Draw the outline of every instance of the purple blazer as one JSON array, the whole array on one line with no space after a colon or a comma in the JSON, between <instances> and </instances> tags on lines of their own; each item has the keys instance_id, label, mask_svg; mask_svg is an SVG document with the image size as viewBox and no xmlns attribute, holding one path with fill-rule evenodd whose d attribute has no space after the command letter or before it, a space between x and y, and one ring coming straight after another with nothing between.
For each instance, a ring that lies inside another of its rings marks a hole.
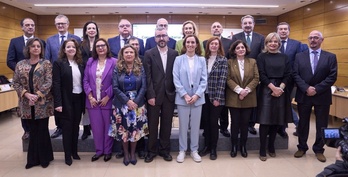
<instances>
[{"instance_id":1,"label":"purple blazer","mask_svg":"<svg viewBox=\"0 0 348 177\"><path fill-rule=\"evenodd\" d=\"M89 93L92 92L93 97L97 98L96 97L96 72L98 60L91 58L89 58L86 65L85 69L83 82L84 88L84 90L86 94L86 108L89 109L99 109L98 106L93 108L92 108L88 98ZM113 58L107 58L105 68L102 76L101 91L101 98L105 97L107 94L110 98L108 102L104 107L99 107L102 109L112 109L113 92L112 83L113 70L115 69L117 59Z\"/></svg>"}]
</instances>

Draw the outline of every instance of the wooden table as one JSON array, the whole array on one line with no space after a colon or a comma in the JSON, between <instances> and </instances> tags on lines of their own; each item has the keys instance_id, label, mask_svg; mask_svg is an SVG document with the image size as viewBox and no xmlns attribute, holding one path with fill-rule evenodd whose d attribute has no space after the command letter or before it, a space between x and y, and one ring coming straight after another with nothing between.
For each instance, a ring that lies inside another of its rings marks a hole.
<instances>
[{"instance_id":1,"label":"wooden table","mask_svg":"<svg viewBox=\"0 0 348 177\"><path fill-rule=\"evenodd\" d=\"M330 115L333 116L340 118L343 118L348 117L348 92L336 92L332 94L332 104L330 108Z\"/></svg>"},{"instance_id":2,"label":"wooden table","mask_svg":"<svg viewBox=\"0 0 348 177\"><path fill-rule=\"evenodd\" d=\"M1 91L0 94L0 112L8 110L14 108L18 107L18 97L16 91L12 89L13 90L5 91Z\"/></svg>"}]
</instances>

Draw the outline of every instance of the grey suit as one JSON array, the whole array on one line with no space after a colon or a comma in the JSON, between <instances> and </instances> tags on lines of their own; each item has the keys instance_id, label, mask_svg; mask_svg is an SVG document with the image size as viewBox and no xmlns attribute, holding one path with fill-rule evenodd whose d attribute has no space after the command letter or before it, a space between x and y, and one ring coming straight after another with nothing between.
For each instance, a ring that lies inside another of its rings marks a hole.
<instances>
[{"instance_id":1,"label":"grey suit","mask_svg":"<svg viewBox=\"0 0 348 177\"><path fill-rule=\"evenodd\" d=\"M45 55L45 59L52 61L50 62L52 63L58 59L58 55L61 45L59 35L59 33L48 38L46 42ZM77 40L79 44L81 41L80 37L77 36L72 34L68 33L68 35L66 39L73 38Z\"/></svg>"}]
</instances>

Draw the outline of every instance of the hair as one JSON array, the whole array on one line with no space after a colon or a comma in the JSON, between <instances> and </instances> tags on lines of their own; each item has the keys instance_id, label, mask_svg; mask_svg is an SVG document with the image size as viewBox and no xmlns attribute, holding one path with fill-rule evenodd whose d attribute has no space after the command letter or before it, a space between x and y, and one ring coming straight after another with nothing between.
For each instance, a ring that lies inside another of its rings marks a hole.
<instances>
[{"instance_id":1,"label":"hair","mask_svg":"<svg viewBox=\"0 0 348 177\"><path fill-rule=\"evenodd\" d=\"M191 35L193 34L186 36L183 41L183 47L181 51L181 54L185 54L187 50L186 47L186 42L187 38L192 37L196 38L195 39L196 45L195 54L199 55L200 57L202 53L202 51L201 47L198 37L195 35Z\"/></svg>"},{"instance_id":2,"label":"hair","mask_svg":"<svg viewBox=\"0 0 348 177\"><path fill-rule=\"evenodd\" d=\"M21 27L23 27L24 23L24 20L28 19L33 21L33 19L29 18L23 18L20 22Z\"/></svg>"},{"instance_id":3,"label":"hair","mask_svg":"<svg viewBox=\"0 0 348 177\"><path fill-rule=\"evenodd\" d=\"M254 24L254 17L250 15L246 15L241 18L241 23L243 23L243 20L246 18L251 18Z\"/></svg>"},{"instance_id":4,"label":"hair","mask_svg":"<svg viewBox=\"0 0 348 177\"><path fill-rule=\"evenodd\" d=\"M211 54L211 52L209 48L210 43L215 40L218 40L219 46L217 53L217 55L223 57L221 56L225 56L225 55L222 43L219 37L215 36L212 37L207 40L207 41L205 49L205 58L208 59L209 59L209 58Z\"/></svg>"},{"instance_id":5,"label":"hair","mask_svg":"<svg viewBox=\"0 0 348 177\"><path fill-rule=\"evenodd\" d=\"M41 49L40 58L43 59L44 57L44 47L42 42L39 38L35 37L33 38L28 40L23 50L23 55L24 53L25 58L29 59L30 57L30 48L32 44L36 41L38 41L40 43Z\"/></svg>"},{"instance_id":6,"label":"hair","mask_svg":"<svg viewBox=\"0 0 348 177\"><path fill-rule=\"evenodd\" d=\"M56 16L55 20L59 19L64 18L67 20L67 24L69 24L69 20L68 17L62 14L58 14L60 15Z\"/></svg>"},{"instance_id":7,"label":"hair","mask_svg":"<svg viewBox=\"0 0 348 177\"><path fill-rule=\"evenodd\" d=\"M130 41L135 41L135 40L139 42L139 39L133 36L131 36L127 41L126 43L128 44Z\"/></svg>"},{"instance_id":8,"label":"hair","mask_svg":"<svg viewBox=\"0 0 348 177\"><path fill-rule=\"evenodd\" d=\"M135 55L134 64L133 64L134 66L132 72L133 70L134 75L139 76L141 74L141 70L142 64L140 59L139 56L138 52L135 47L131 46L130 44L126 44L123 48L122 47L118 54L117 67L119 73L125 72L126 74L127 70L127 65L126 65L123 53L125 49L130 48L133 50Z\"/></svg>"},{"instance_id":9,"label":"hair","mask_svg":"<svg viewBox=\"0 0 348 177\"><path fill-rule=\"evenodd\" d=\"M90 48L90 43L87 33L86 35L87 27L90 24L94 24L96 27L96 31L97 33L95 37L95 40L99 39L99 29L96 23L92 21L90 21L86 23L85 24L83 28L83 40L81 44L81 45L83 48L88 50L89 52Z\"/></svg>"},{"instance_id":10,"label":"hair","mask_svg":"<svg viewBox=\"0 0 348 177\"><path fill-rule=\"evenodd\" d=\"M276 52L280 52L279 49L280 49L282 44L281 41L279 34L275 32L271 32L273 33L269 33L266 37L264 41L264 48L262 52L265 53L269 52L269 49L267 45L269 41L270 42L273 37L277 37L276 38L278 42L278 49L277 49L278 51Z\"/></svg>"},{"instance_id":11,"label":"hair","mask_svg":"<svg viewBox=\"0 0 348 177\"><path fill-rule=\"evenodd\" d=\"M185 37L184 28L186 24L190 24L194 27L193 28L194 33L193 34L197 36L198 36L198 29L196 25L193 21L189 20L187 21L185 21L182 26L182 32L184 39Z\"/></svg>"},{"instance_id":12,"label":"hair","mask_svg":"<svg viewBox=\"0 0 348 177\"><path fill-rule=\"evenodd\" d=\"M74 57L74 61L78 64L82 64L83 62L81 53L78 42L74 39L72 38L68 38L70 39L65 40L61 46L59 51L59 55L58 59L60 60L64 60L67 59L67 56L65 52L65 48L68 42L73 42L75 46L76 50L76 53Z\"/></svg>"},{"instance_id":13,"label":"hair","mask_svg":"<svg viewBox=\"0 0 348 177\"><path fill-rule=\"evenodd\" d=\"M282 25L287 25L288 27L289 32L290 30L290 25L286 22L280 22L279 24L278 22L277 29L278 31L279 26Z\"/></svg>"},{"instance_id":14,"label":"hair","mask_svg":"<svg viewBox=\"0 0 348 177\"><path fill-rule=\"evenodd\" d=\"M229 50L229 55L230 53L231 58L235 58L237 57L235 53L235 50L237 46L241 43L242 43L246 50L245 56L249 55L251 51L250 48L244 41L240 40L236 40L231 46Z\"/></svg>"},{"instance_id":15,"label":"hair","mask_svg":"<svg viewBox=\"0 0 348 177\"><path fill-rule=\"evenodd\" d=\"M112 57L109 44L108 43L104 38L98 38L100 39L96 39L94 42L93 46L92 55L93 59L97 60L99 56L98 55L96 49L97 51L96 47L96 43L100 41L102 41L106 44L107 50L106 58L110 58Z\"/></svg>"}]
</instances>

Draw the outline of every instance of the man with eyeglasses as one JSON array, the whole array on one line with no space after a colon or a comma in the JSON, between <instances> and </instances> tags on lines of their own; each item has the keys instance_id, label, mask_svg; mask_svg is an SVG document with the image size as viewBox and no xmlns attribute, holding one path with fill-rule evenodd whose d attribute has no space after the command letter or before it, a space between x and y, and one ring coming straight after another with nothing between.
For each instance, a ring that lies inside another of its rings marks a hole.
<instances>
[{"instance_id":1,"label":"man with eyeglasses","mask_svg":"<svg viewBox=\"0 0 348 177\"><path fill-rule=\"evenodd\" d=\"M150 163L158 155L162 157L166 161L172 161L172 157L170 154L170 138L172 126L172 121L175 105L175 88L173 80L173 75L172 73L175 59L178 55L177 51L167 46L169 39L166 28L158 27L155 32L155 39L157 46L145 52L144 61L144 67L147 79L147 87L146 96L148 104L147 110L149 131L148 148L148 152L144 162ZM157 129L160 122L160 130ZM157 137L159 137L159 143L158 143Z\"/></svg>"},{"instance_id":2,"label":"man with eyeglasses","mask_svg":"<svg viewBox=\"0 0 348 177\"><path fill-rule=\"evenodd\" d=\"M72 38L76 39L80 44L82 40L78 36L71 34L68 32L69 22L68 18L64 15L57 15L55 19L55 24L57 31L58 29L58 34L56 34L52 36L47 39L47 44L45 50L45 59L50 60L52 64L58 59L59 51L61 44L66 40ZM51 136L51 138L55 138L59 137L62 133L62 131L61 127L62 127L60 120L56 115L55 117L55 123L57 127L55 131Z\"/></svg>"},{"instance_id":3,"label":"man with eyeglasses","mask_svg":"<svg viewBox=\"0 0 348 177\"><path fill-rule=\"evenodd\" d=\"M310 49L296 55L293 70L293 74L294 80L297 85L297 89L295 99L297 103L298 111L300 119L297 129L298 137L298 150L294 155L295 158L303 157L308 149L309 149L307 143L309 132L311 112L313 106L316 123L316 137L312 149L316 155L316 157L321 163L326 161L324 154L324 142L321 133L321 128L327 128L330 106L332 103L332 99L331 86L336 82L337 76L337 62L336 55L321 49L321 45L324 40L322 33L320 31L314 30L309 34L308 41Z\"/></svg>"},{"instance_id":4,"label":"man with eyeglasses","mask_svg":"<svg viewBox=\"0 0 348 177\"><path fill-rule=\"evenodd\" d=\"M108 41L112 55L116 58L118 57L118 54L121 48L126 44L127 44L128 39L132 37L132 26L130 22L126 19L121 19L118 25L119 35L112 38L109 38ZM139 55L144 55L145 51L144 47L144 43L143 40L138 38L139 46Z\"/></svg>"},{"instance_id":5,"label":"man with eyeglasses","mask_svg":"<svg viewBox=\"0 0 348 177\"><path fill-rule=\"evenodd\" d=\"M151 37L146 40L145 48L145 52L146 51L153 48L157 46L156 39L155 41L155 36ZM165 28L163 29L168 30L168 22L165 18L161 18L157 20L156 29L159 28ZM169 42L168 40L167 46L170 48L175 49L176 41L175 39L169 37Z\"/></svg>"},{"instance_id":6,"label":"man with eyeglasses","mask_svg":"<svg viewBox=\"0 0 348 177\"><path fill-rule=\"evenodd\" d=\"M26 42L30 39L34 38L35 29L35 25L34 21L30 18L25 18L20 21L20 24L24 35L11 39L8 50L7 57L7 66L13 71L14 71L17 63L25 58L23 53L23 49L26 44ZM29 138L30 136L30 129L29 124L27 119L21 119L22 129L23 127L24 133L21 139L25 140ZM42 43L45 48L45 41L41 40Z\"/></svg>"}]
</instances>

